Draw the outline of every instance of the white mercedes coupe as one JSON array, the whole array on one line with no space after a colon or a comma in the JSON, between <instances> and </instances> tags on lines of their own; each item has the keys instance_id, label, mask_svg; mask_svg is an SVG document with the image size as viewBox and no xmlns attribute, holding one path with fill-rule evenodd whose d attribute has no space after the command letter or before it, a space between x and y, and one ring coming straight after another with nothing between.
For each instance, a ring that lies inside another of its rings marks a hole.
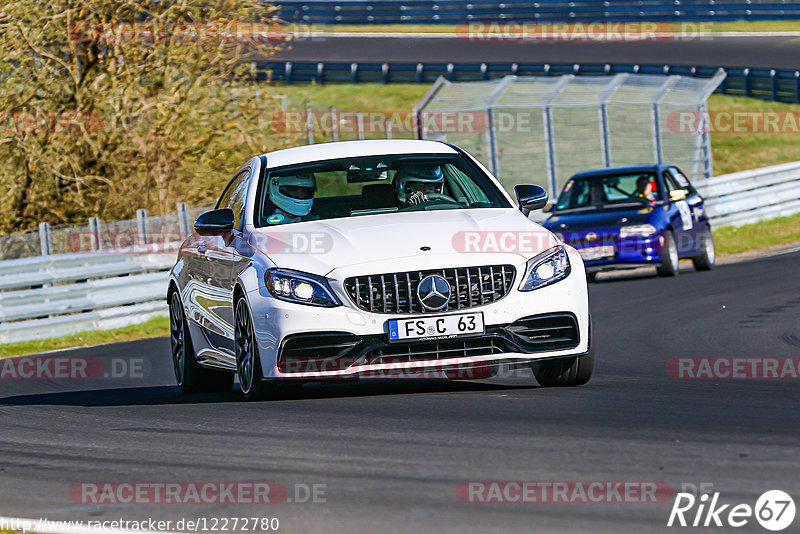
<instances>
[{"instance_id":1,"label":"white mercedes coupe","mask_svg":"<svg viewBox=\"0 0 800 534\"><path fill-rule=\"evenodd\" d=\"M171 273L167 297L170 311L172 359L178 384L185 393L231 390L236 375L245 399L266 398L287 385L326 380L344 380L368 377L426 377L458 379L490 376L499 369L530 368L541 386L577 386L589 381L594 361L585 269L577 251L528 218L529 213L546 205L548 193L536 185L515 186L516 202L480 162L456 146L434 141L382 140L327 143L281 150L254 157L237 170L217 201L216 208L197 217L193 231L182 245Z\"/></svg>"}]
</instances>

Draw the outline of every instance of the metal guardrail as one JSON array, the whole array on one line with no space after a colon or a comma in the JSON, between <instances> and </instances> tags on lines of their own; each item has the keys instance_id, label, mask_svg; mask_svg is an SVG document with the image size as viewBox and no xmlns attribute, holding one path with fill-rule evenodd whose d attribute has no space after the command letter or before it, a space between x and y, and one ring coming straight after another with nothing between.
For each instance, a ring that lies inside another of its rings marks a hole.
<instances>
[{"instance_id":1,"label":"metal guardrail","mask_svg":"<svg viewBox=\"0 0 800 534\"><path fill-rule=\"evenodd\" d=\"M776 1L742 0L543 0L505 0L499 1L477 0L350 0L328 1L298 0L277 0L281 19L312 24L457 24L472 20L481 21L589 22L606 21L713 21L746 20L783 20L800 18L800 5L790 0Z\"/></svg>"},{"instance_id":2,"label":"metal guardrail","mask_svg":"<svg viewBox=\"0 0 800 534\"><path fill-rule=\"evenodd\" d=\"M165 298L169 270L175 261L175 253L131 254L107 253L87 253L45 256L4 261L0 262L0 343L65 336L85 330L115 328L145 321L153 317L166 315L167 309Z\"/></svg>"},{"instance_id":3,"label":"metal guardrail","mask_svg":"<svg viewBox=\"0 0 800 534\"><path fill-rule=\"evenodd\" d=\"M776 217L792 215L800 212L800 162L793 162L753 170L743 171L715 177L694 183L699 193L704 197L706 210L714 226L737 226L754 223Z\"/></svg>"},{"instance_id":4,"label":"metal guardrail","mask_svg":"<svg viewBox=\"0 0 800 534\"><path fill-rule=\"evenodd\" d=\"M750 97L788 103L800 103L800 70L762 69L753 69L742 67L705 67L684 65L567 63L563 64L533 63L346 63L330 62L265 62L256 64L256 70L262 80L280 81L288 84L295 83L432 83L440 76L450 81L474 81L501 78L507 75L528 76L557 76L566 74L595 76L627 73L680 75L703 78L712 77L722 68L727 76L717 91L723 94Z\"/></svg>"}]
</instances>

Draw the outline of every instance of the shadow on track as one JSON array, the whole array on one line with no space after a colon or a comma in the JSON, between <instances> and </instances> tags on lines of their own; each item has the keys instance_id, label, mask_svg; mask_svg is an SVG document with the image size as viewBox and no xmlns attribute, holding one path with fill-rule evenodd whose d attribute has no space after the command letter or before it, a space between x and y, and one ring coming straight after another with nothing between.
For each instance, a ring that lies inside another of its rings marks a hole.
<instances>
[{"instance_id":1,"label":"shadow on track","mask_svg":"<svg viewBox=\"0 0 800 534\"><path fill-rule=\"evenodd\" d=\"M183 395L176 386L149 386L132 388L104 389L26 394L12 396L0 399L0 406L23 406L40 405L96 407L170 405L184 405L233 402L242 401L241 395L236 389L226 393ZM527 389L538 388L533 385L517 385L513 386L470 382L459 382L444 380L381 380L347 383L325 384L314 383L305 385L301 388L282 391L276 398L265 402L277 402L331 398L418 394L448 392L458 392Z\"/></svg>"}]
</instances>

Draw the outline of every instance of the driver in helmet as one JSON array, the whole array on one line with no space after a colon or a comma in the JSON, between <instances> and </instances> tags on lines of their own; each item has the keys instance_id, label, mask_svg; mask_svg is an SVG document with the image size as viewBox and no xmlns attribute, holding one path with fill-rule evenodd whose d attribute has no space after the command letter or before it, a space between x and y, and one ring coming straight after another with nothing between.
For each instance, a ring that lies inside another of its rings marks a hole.
<instances>
[{"instance_id":1,"label":"driver in helmet","mask_svg":"<svg viewBox=\"0 0 800 534\"><path fill-rule=\"evenodd\" d=\"M411 206L425 202L429 200L429 195L442 195L444 187L444 178L441 166L437 165L424 165L420 166L406 167L398 169L394 177L394 185L398 200L402 205Z\"/></svg>"},{"instance_id":2,"label":"driver in helmet","mask_svg":"<svg viewBox=\"0 0 800 534\"><path fill-rule=\"evenodd\" d=\"M313 174L297 174L299 175L270 177L268 187L268 198L276 207L276 211L267 217L267 222L271 225L299 222L303 220L309 220L308 215L313 205L313 200L316 190L316 182Z\"/></svg>"}]
</instances>

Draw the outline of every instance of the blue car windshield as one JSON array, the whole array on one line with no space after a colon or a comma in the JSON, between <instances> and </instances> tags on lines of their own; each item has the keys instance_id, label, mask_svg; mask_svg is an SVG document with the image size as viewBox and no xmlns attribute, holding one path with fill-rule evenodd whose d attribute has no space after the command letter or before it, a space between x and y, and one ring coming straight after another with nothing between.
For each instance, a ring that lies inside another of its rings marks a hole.
<instances>
[{"instance_id":1,"label":"blue car windshield","mask_svg":"<svg viewBox=\"0 0 800 534\"><path fill-rule=\"evenodd\" d=\"M636 172L638 173L615 174L592 176L574 177L567 181L562 191L555 208L556 211L571 210L588 210L633 205L650 204L659 200L656 176L654 172Z\"/></svg>"}]
</instances>

